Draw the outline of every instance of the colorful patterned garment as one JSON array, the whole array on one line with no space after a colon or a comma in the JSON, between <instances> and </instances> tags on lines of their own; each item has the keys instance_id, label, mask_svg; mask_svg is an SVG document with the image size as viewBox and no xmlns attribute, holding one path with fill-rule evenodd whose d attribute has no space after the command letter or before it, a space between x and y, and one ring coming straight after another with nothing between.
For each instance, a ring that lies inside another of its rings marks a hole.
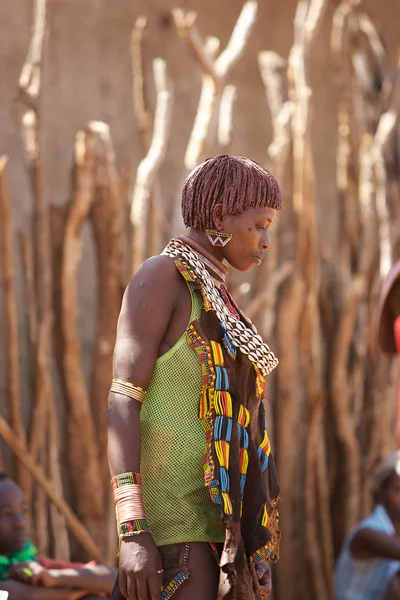
<instances>
[{"instance_id":1,"label":"colorful patterned garment","mask_svg":"<svg viewBox=\"0 0 400 600\"><path fill-rule=\"evenodd\" d=\"M345 541L338 559L335 576L335 600L382 600L392 579L400 570L400 561L380 558L362 561L353 557L350 550L350 543L357 531L366 528L392 535L396 533L393 525L383 505L378 505L372 513L355 528Z\"/></svg>"},{"instance_id":2,"label":"colorful patterned garment","mask_svg":"<svg viewBox=\"0 0 400 600\"><path fill-rule=\"evenodd\" d=\"M201 281L182 257L174 261L185 280L197 290L196 295L202 299L201 315L191 322L186 333L187 343L197 356L201 368L199 392L200 396L199 418L206 441L203 462L205 491L209 494L208 506L218 509L223 527L219 530L214 518L209 521L209 537L203 541L218 542L221 534L224 542L220 563L220 584L218 597L231 600L249 600L254 598L254 582L250 567L262 561L275 562L278 558L280 536L277 507L279 490L275 467L265 426L265 415L262 401L265 396L266 382L257 367L242 353L237 351L204 294ZM187 453L189 466L188 477L195 457L192 451L198 452L198 436L188 439L179 447L180 457L176 465L171 459L176 433L176 423L182 418L187 420L187 409L191 411L193 390L188 397L182 398L182 386L189 382L197 382L197 368L185 369L183 365L175 383L179 396L177 409L169 412L169 424L164 420L161 429L155 425L148 411L157 410L155 404L168 404L161 400L163 392L173 386L175 382L156 379L159 361L168 360L177 351L175 346L158 361L154 377L142 409L142 462L141 469L145 506L152 529L152 512L156 529L156 543L172 544L181 533L176 526L183 527L173 500L182 493L177 482L182 480L181 467ZM168 483L169 489L160 495L154 496L154 481L172 467L173 471ZM170 516L167 529L155 517L160 509ZM156 455L154 447L161 434L164 439L164 456ZM245 321L228 292L224 289L233 310ZM185 532L185 542L194 541L190 532ZM195 496L187 495L188 503L196 503ZM154 389L153 400L149 402L152 385ZM207 506L202 495L201 506ZM182 346L182 338L177 345ZM183 485L188 486L188 478ZM164 504L164 509L156 508Z\"/></svg>"},{"instance_id":3,"label":"colorful patterned garment","mask_svg":"<svg viewBox=\"0 0 400 600\"><path fill-rule=\"evenodd\" d=\"M0 555L0 580L3 580L10 569L11 566L18 563L32 561L37 561L37 549L28 541L24 549L18 552L14 552L7 555Z\"/></svg>"}]
</instances>

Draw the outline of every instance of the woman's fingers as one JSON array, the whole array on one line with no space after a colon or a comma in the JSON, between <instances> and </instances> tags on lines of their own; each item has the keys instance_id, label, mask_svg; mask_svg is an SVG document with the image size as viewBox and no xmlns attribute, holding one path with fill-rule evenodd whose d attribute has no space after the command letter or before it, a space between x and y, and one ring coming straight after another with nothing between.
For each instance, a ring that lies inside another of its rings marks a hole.
<instances>
[{"instance_id":1,"label":"woman's fingers","mask_svg":"<svg viewBox=\"0 0 400 600\"><path fill-rule=\"evenodd\" d=\"M119 572L119 588L122 595L126 598L128 598L127 579L126 573L124 572L120 569Z\"/></svg>"},{"instance_id":2,"label":"woman's fingers","mask_svg":"<svg viewBox=\"0 0 400 600\"><path fill-rule=\"evenodd\" d=\"M134 575L133 574L127 576L127 596L128 600L139 600L137 581Z\"/></svg>"},{"instance_id":3,"label":"woman's fingers","mask_svg":"<svg viewBox=\"0 0 400 600\"><path fill-rule=\"evenodd\" d=\"M128 600L150 600L149 592L148 583L147 579L143 578L138 578L136 581L136 596L131 598L130 596Z\"/></svg>"},{"instance_id":4,"label":"woman's fingers","mask_svg":"<svg viewBox=\"0 0 400 600\"><path fill-rule=\"evenodd\" d=\"M150 575L148 581L148 586L151 600L160 600L161 593L162 589L163 573L162 569L158 571L153 571Z\"/></svg>"}]
</instances>

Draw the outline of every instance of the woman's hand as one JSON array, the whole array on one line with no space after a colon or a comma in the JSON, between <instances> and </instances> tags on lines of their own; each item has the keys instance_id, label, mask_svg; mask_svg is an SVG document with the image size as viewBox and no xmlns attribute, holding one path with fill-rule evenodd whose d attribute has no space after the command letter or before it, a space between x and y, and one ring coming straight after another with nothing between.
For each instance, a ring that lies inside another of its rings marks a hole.
<instances>
[{"instance_id":1,"label":"woman's hand","mask_svg":"<svg viewBox=\"0 0 400 600\"><path fill-rule=\"evenodd\" d=\"M260 562L256 567L256 573L259 581L260 587L260 591L262 596L266 597L270 595L272 587L272 582L270 566L267 562Z\"/></svg>"},{"instance_id":2,"label":"woman's hand","mask_svg":"<svg viewBox=\"0 0 400 600\"><path fill-rule=\"evenodd\" d=\"M160 555L156 546L150 533L147 532L130 538L123 539L121 543L119 562L119 585L122 595L129 600L160 600L163 578L163 573Z\"/></svg>"}]
</instances>

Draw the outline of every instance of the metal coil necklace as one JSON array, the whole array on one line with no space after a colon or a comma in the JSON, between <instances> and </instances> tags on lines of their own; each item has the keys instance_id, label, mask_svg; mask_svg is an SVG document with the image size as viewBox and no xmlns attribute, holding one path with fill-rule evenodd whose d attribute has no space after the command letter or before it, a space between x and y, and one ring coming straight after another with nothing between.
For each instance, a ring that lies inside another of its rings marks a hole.
<instances>
[{"instance_id":1,"label":"metal coil necklace","mask_svg":"<svg viewBox=\"0 0 400 600\"><path fill-rule=\"evenodd\" d=\"M200 259L209 269L214 277L219 281L223 283L225 282L226 275L228 274L228 269L222 262L217 259L200 244L188 236L184 235L180 235L177 239L182 242L187 246L189 246Z\"/></svg>"},{"instance_id":2,"label":"metal coil necklace","mask_svg":"<svg viewBox=\"0 0 400 600\"><path fill-rule=\"evenodd\" d=\"M205 295L213 308L220 323L224 326L232 344L248 357L251 362L255 363L265 377L278 365L278 359L263 340L252 322L242 314L243 320L239 320L233 315L224 298L207 269L200 250L196 252L181 239L172 239L165 248L162 254L169 256L173 259L181 257L190 265L203 287Z\"/></svg>"}]
</instances>

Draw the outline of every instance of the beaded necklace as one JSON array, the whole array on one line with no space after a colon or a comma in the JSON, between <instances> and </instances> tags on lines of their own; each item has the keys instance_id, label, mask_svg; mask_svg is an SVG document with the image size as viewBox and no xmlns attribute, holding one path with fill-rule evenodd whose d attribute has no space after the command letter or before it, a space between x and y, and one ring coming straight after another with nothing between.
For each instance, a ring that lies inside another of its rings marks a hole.
<instances>
[{"instance_id":1,"label":"beaded necklace","mask_svg":"<svg viewBox=\"0 0 400 600\"><path fill-rule=\"evenodd\" d=\"M174 259L181 257L188 263L201 283L205 294L219 321L224 327L233 345L249 358L260 370L264 376L270 373L278 364L278 360L259 334L254 324L240 312L241 320L237 319L230 309L226 300L219 290L207 269L201 252L196 252L180 238L170 240L162 254L167 255Z\"/></svg>"}]
</instances>

